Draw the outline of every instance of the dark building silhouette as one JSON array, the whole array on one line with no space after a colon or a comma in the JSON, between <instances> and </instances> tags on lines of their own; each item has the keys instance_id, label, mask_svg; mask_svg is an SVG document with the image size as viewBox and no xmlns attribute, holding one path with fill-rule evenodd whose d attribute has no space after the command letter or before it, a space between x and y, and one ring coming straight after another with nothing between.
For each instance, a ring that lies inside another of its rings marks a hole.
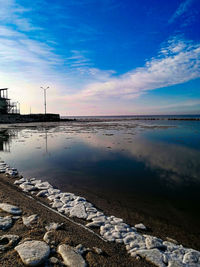
<instances>
[{"instance_id":1,"label":"dark building silhouette","mask_svg":"<svg viewBox=\"0 0 200 267\"><path fill-rule=\"evenodd\" d=\"M10 99L8 97L8 88L2 88L4 89L0 89L0 114L2 114L19 113L17 109L17 103L11 103Z\"/></svg>"}]
</instances>

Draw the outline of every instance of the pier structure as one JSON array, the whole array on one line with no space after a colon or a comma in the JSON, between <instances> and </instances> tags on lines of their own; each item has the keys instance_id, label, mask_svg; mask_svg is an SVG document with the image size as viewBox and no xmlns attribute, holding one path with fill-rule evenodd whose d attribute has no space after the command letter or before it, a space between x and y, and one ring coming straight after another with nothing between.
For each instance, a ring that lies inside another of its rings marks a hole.
<instances>
[{"instance_id":1,"label":"pier structure","mask_svg":"<svg viewBox=\"0 0 200 267\"><path fill-rule=\"evenodd\" d=\"M4 114L19 114L20 112L18 108L17 107L17 102L11 102L11 101L8 97L8 88L3 88L1 89L0 90L0 115L2 114L6 115Z\"/></svg>"}]
</instances>

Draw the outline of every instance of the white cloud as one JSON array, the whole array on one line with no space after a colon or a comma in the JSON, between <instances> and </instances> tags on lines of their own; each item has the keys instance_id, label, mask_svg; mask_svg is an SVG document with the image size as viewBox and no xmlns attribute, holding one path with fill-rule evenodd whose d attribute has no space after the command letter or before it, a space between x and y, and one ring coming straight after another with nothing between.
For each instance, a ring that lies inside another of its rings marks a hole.
<instances>
[{"instance_id":1,"label":"white cloud","mask_svg":"<svg viewBox=\"0 0 200 267\"><path fill-rule=\"evenodd\" d=\"M103 98L109 97L124 98L128 99L138 97L148 91L183 83L200 77L200 44L194 44L181 40L173 39L168 42L166 47L162 48L157 58L152 58L151 60L147 61L145 66L141 68L138 68L125 74L115 78L110 77L104 82L97 82L87 85L81 92L66 98L74 100L95 99L100 97Z\"/></svg>"},{"instance_id":2,"label":"white cloud","mask_svg":"<svg viewBox=\"0 0 200 267\"><path fill-rule=\"evenodd\" d=\"M169 21L169 23L173 23L177 18L185 13L191 5L194 0L184 0L179 6L178 8L172 16Z\"/></svg>"}]
</instances>

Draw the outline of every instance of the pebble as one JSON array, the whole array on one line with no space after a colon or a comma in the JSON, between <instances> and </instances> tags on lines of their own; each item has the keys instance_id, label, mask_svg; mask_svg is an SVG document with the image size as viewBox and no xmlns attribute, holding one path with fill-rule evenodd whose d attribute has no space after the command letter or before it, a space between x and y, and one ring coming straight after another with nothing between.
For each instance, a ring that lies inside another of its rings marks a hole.
<instances>
[{"instance_id":1,"label":"pebble","mask_svg":"<svg viewBox=\"0 0 200 267\"><path fill-rule=\"evenodd\" d=\"M18 235L14 235L8 234L9 235L4 235L0 237L0 251L4 251L9 249L13 247L13 246L17 244L20 238Z\"/></svg>"},{"instance_id":2,"label":"pebble","mask_svg":"<svg viewBox=\"0 0 200 267\"><path fill-rule=\"evenodd\" d=\"M14 215L21 215L22 213L21 209L16 206L5 203L1 203L0 205L0 209L2 209L2 210Z\"/></svg>"},{"instance_id":3,"label":"pebble","mask_svg":"<svg viewBox=\"0 0 200 267\"><path fill-rule=\"evenodd\" d=\"M87 227L96 228L100 227L103 223L101 222L89 222L91 223L87 223L86 226Z\"/></svg>"},{"instance_id":4,"label":"pebble","mask_svg":"<svg viewBox=\"0 0 200 267\"><path fill-rule=\"evenodd\" d=\"M71 209L70 213L70 217L75 217L83 219L86 219L87 217L87 212L86 214L85 206L81 203L79 204L78 204Z\"/></svg>"},{"instance_id":5,"label":"pebble","mask_svg":"<svg viewBox=\"0 0 200 267\"><path fill-rule=\"evenodd\" d=\"M35 186L25 182L25 183L19 185L20 188L25 192L35 191L37 188Z\"/></svg>"},{"instance_id":6,"label":"pebble","mask_svg":"<svg viewBox=\"0 0 200 267\"><path fill-rule=\"evenodd\" d=\"M22 217L23 224L27 227L32 227L33 225L33 224L37 223L38 219L38 215L37 214L33 214L33 215L27 217L25 216Z\"/></svg>"},{"instance_id":7,"label":"pebble","mask_svg":"<svg viewBox=\"0 0 200 267\"><path fill-rule=\"evenodd\" d=\"M150 249L148 250L138 250L136 253L136 255L138 255L143 258L144 258L149 262L155 265L155 266L162 267L166 267L165 263L163 261L163 253L161 252L157 249Z\"/></svg>"},{"instance_id":8,"label":"pebble","mask_svg":"<svg viewBox=\"0 0 200 267\"><path fill-rule=\"evenodd\" d=\"M47 182L43 182L39 183L35 183L36 188L40 190L46 190L52 188L52 186Z\"/></svg>"},{"instance_id":9,"label":"pebble","mask_svg":"<svg viewBox=\"0 0 200 267\"><path fill-rule=\"evenodd\" d=\"M38 197L43 197L47 196L48 191L46 190L42 190L40 191L35 195Z\"/></svg>"},{"instance_id":10,"label":"pebble","mask_svg":"<svg viewBox=\"0 0 200 267\"><path fill-rule=\"evenodd\" d=\"M160 248L164 248L165 246L163 244L162 240L156 237L151 236L147 236L145 241L147 249Z\"/></svg>"},{"instance_id":11,"label":"pebble","mask_svg":"<svg viewBox=\"0 0 200 267\"><path fill-rule=\"evenodd\" d=\"M67 245L63 244L58 247L58 252L62 257L65 265L69 267L85 267L87 266L85 261L82 256L78 253L77 253L76 249Z\"/></svg>"},{"instance_id":12,"label":"pebble","mask_svg":"<svg viewBox=\"0 0 200 267\"><path fill-rule=\"evenodd\" d=\"M183 259L183 263L188 264L193 263L197 263L199 261L200 257L200 252L193 250L192 250L188 252L184 255ZM200 266L200 263L199 264Z\"/></svg>"},{"instance_id":13,"label":"pebble","mask_svg":"<svg viewBox=\"0 0 200 267\"><path fill-rule=\"evenodd\" d=\"M59 223L61 224L57 223L53 222L53 223L48 224L50 225L45 226L45 229L48 231L54 230L58 230L58 229L63 227L64 223Z\"/></svg>"},{"instance_id":14,"label":"pebble","mask_svg":"<svg viewBox=\"0 0 200 267\"><path fill-rule=\"evenodd\" d=\"M44 241L48 244L55 244L54 238L55 236L55 232L53 231L50 231L46 232L43 238Z\"/></svg>"},{"instance_id":15,"label":"pebble","mask_svg":"<svg viewBox=\"0 0 200 267\"><path fill-rule=\"evenodd\" d=\"M83 254L90 250L89 248L85 248L82 244L80 244L75 247L75 248L77 252L78 253L82 255Z\"/></svg>"},{"instance_id":16,"label":"pebble","mask_svg":"<svg viewBox=\"0 0 200 267\"><path fill-rule=\"evenodd\" d=\"M12 225L12 218L10 216L6 216L4 217L0 217L0 230L5 230L11 227Z\"/></svg>"},{"instance_id":17,"label":"pebble","mask_svg":"<svg viewBox=\"0 0 200 267\"><path fill-rule=\"evenodd\" d=\"M98 254L99 255L103 254L103 252L100 248L94 247L93 248L94 252Z\"/></svg>"},{"instance_id":18,"label":"pebble","mask_svg":"<svg viewBox=\"0 0 200 267\"><path fill-rule=\"evenodd\" d=\"M53 264L58 264L59 263L59 259L55 257L50 257L49 260L50 263Z\"/></svg>"},{"instance_id":19,"label":"pebble","mask_svg":"<svg viewBox=\"0 0 200 267\"><path fill-rule=\"evenodd\" d=\"M35 240L31 241L27 241L15 247L15 249L18 253L23 263L28 266L37 266L43 263L48 257L50 253L50 249L48 245L44 242L42 241L38 241Z\"/></svg>"},{"instance_id":20,"label":"pebble","mask_svg":"<svg viewBox=\"0 0 200 267\"><path fill-rule=\"evenodd\" d=\"M135 227L137 229L142 230L146 230L146 226L144 224L140 223L139 224L135 224L134 228Z\"/></svg>"}]
</instances>

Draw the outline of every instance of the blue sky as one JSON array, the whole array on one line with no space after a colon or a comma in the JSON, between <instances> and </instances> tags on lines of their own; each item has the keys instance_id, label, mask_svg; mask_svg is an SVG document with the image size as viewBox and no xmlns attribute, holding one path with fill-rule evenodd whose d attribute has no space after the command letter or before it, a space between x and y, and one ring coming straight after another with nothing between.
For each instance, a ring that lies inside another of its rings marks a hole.
<instances>
[{"instance_id":1,"label":"blue sky","mask_svg":"<svg viewBox=\"0 0 200 267\"><path fill-rule=\"evenodd\" d=\"M194 114L200 112L200 6L198 0L141 1L115 0L36 0L31 2L27 0L0 0L0 87L10 87L9 96L21 103L21 109L23 113L28 113L31 106L32 112L43 112L43 96L40 86L49 86L47 108L48 112L55 112L65 115L103 115L158 114Z\"/></svg>"}]
</instances>

